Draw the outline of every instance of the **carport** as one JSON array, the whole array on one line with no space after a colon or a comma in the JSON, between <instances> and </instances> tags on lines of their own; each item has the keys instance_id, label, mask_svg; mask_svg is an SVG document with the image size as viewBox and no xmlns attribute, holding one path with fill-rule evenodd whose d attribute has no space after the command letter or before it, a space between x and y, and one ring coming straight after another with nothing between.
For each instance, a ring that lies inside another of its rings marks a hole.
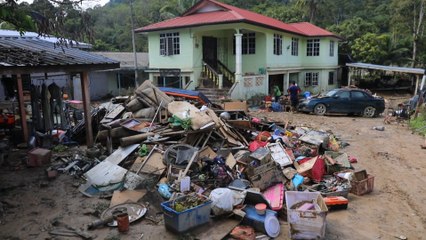
<instances>
[{"instance_id":1,"label":"carport","mask_svg":"<svg viewBox=\"0 0 426 240\"><path fill-rule=\"evenodd\" d=\"M24 140L28 141L29 137L29 133L24 106L23 83L21 75L23 74L42 73L63 72L71 74L79 74L81 83L86 134L86 142L89 147L93 146L93 136L91 120L90 100L89 81L88 72L93 71L120 68L120 63L105 57L70 47L58 46L53 43L36 38L29 39L15 38L10 38L0 38L0 74L5 75L16 75L18 99L22 131L23 131Z\"/></svg>"},{"instance_id":2,"label":"carport","mask_svg":"<svg viewBox=\"0 0 426 240\"><path fill-rule=\"evenodd\" d=\"M419 90L422 90L424 86L426 79L426 69L416 68L401 67L391 66L378 65L366 63L347 63L346 66L349 67L348 84L349 87L351 84L352 79L352 75L355 69L367 69L378 70L388 72L396 72L409 74L413 74L416 78L415 90L415 94L417 94ZM422 80L419 88L419 81L422 76Z\"/></svg>"}]
</instances>

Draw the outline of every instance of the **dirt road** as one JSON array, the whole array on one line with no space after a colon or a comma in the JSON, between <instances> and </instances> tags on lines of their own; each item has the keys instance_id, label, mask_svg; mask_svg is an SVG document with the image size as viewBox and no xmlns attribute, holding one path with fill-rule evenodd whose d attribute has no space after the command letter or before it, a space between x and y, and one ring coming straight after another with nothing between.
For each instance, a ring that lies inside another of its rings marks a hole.
<instances>
[{"instance_id":1,"label":"dirt road","mask_svg":"<svg viewBox=\"0 0 426 240\"><path fill-rule=\"evenodd\" d=\"M356 169L365 169L375 177L375 184L373 193L359 197L352 194L349 195L349 207L347 211L330 212L327 216L327 239L393 239L393 236L404 236L410 239L426 239L426 150L422 150L419 145L424 142L424 138L411 133L407 126L395 125L384 125L382 117L370 119L357 117L335 116L319 116L304 114L278 113L266 113L259 115L276 119L289 120L294 123L303 124L317 128L331 131L336 135L347 141L351 145L342 150L358 159L358 163L354 165ZM384 131L373 130L372 128L380 125L385 127Z\"/></svg>"},{"instance_id":2,"label":"dirt road","mask_svg":"<svg viewBox=\"0 0 426 240\"><path fill-rule=\"evenodd\" d=\"M373 193L359 197L351 194L349 198L350 202L348 210L330 212L327 217L327 239L396 239L393 237L402 235L410 239L423 239L426 232L426 150L421 150L419 146L423 141L423 137L411 134L406 126L394 125L385 125L385 131L372 130L373 126L383 125L383 118L377 118L371 119L334 116L322 117L304 114L278 113L262 113L257 115L264 116L283 121L289 120L298 125L302 124L325 130L331 130L336 135L350 143L348 147L342 150L358 159L355 169L367 169L368 173L375 175L375 187ZM15 171L0 168L0 229L0 239L43 239L51 237L46 231L54 225L62 222L74 227L81 227L95 219L92 215L97 209L101 209L109 204L109 200L83 197L72 184L78 181L71 176L63 175L50 182L45 183L43 169L23 169ZM163 225L148 225L149 221L145 220L132 226L129 233L121 237L121 239L138 239L143 232L145 239L162 239L171 238L164 229ZM99 239L120 239L117 230L108 228L91 232ZM288 232L281 232L280 239L288 239Z\"/></svg>"}]
</instances>

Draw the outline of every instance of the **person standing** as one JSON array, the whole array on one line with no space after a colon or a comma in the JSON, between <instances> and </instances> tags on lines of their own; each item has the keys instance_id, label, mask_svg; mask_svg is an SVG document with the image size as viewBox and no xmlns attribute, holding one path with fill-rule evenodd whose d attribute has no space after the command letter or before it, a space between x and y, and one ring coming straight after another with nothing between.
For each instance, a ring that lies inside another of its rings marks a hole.
<instances>
[{"instance_id":1,"label":"person standing","mask_svg":"<svg viewBox=\"0 0 426 240\"><path fill-rule=\"evenodd\" d=\"M298 106L299 102L298 96L301 91L301 89L297 86L295 81L292 81L290 86L287 91L289 93L290 97L291 104L293 111L296 111Z\"/></svg>"},{"instance_id":2,"label":"person standing","mask_svg":"<svg viewBox=\"0 0 426 240\"><path fill-rule=\"evenodd\" d=\"M277 85L274 85L273 92L274 90L275 102L279 102L280 98L282 94L281 91Z\"/></svg>"}]
</instances>

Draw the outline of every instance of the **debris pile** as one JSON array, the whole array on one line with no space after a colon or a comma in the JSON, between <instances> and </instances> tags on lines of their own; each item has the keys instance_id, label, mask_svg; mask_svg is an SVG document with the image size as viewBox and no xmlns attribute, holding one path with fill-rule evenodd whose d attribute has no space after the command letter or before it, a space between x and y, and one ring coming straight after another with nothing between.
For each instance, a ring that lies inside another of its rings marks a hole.
<instances>
[{"instance_id":1,"label":"debris pile","mask_svg":"<svg viewBox=\"0 0 426 240\"><path fill-rule=\"evenodd\" d=\"M287 235L281 231L280 220L290 222L290 237L297 239L324 238L327 209L346 209L348 205L348 193L362 195L373 191L374 177L365 171L355 171L352 165L358 161L340 150L347 144L332 133L293 124L274 122L248 116L244 104L236 102L232 108L214 109L201 105L203 101L191 100L180 101L160 90L149 81L145 81L135 92L132 97L116 99L109 104L108 111L100 122L102 127L97 136L97 141L102 144L86 151L84 155L74 154L69 158L57 157L60 164L52 164L48 169L80 176L86 180L78 189L85 195L91 197L110 195L111 199L110 208L103 213L101 218L90 224L91 229L104 226L117 226L118 214L114 213L117 207L123 208L119 216L128 215L130 226L144 216L152 224L164 224L166 228L179 234L188 232L199 238L213 234L222 238L228 235L241 239L255 239L257 235L266 235L273 238ZM214 227L224 222L227 226L227 231ZM163 217L157 215L163 211Z\"/></svg>"}]
</instances>

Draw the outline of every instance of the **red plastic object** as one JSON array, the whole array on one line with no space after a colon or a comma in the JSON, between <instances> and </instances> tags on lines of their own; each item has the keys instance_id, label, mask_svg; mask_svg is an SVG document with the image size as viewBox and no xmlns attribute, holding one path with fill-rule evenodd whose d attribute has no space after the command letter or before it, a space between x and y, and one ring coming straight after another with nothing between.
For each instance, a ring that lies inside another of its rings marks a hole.
<instances>
[{"instance_id":1,"label":"red plastic object","mask_svg":"<svg viewBox=\"0 0 426 240\"><path fill-rule=\"evenodd\" d=\"M254 141L250 143L249 146L249 150L250 152L254 152L258 149L262 147L265 147L267 144L267 142Z\"/></svg>"},{"instance_id":2,"label":"red plastic object","mask_svg":"<svg viewBox=\"0 0 426 240\"><path fill-rule=\"evenodd\" d=\"M339 196L331 196L329 197L325 197L324 199L325 203L329 209L329 210L338 209L347 209L349 201L345 197Z\"/></svg>"},{"instance_id":3,"label":"red plastic object","mask_svg":"<svg viewBox=\"0 0 426 240\"><path fill-rule=\"evenodd\" d=\"M282 209L284 200L284 185L283 183L279 183L266 189L263 193L263 196L266 198L270 205L272 210L278 211L278 210Z\"/></svg>"},{"instance_id":4,"label":"red plastic object","mask_svg":"<svg viewBox=\"0 0 426 240\"><path fill-rule=\"evenodd\" d=\"M256 204L255 207L257 214L262 215L264 215L266 211L266 207L267 208L266 204L262 203L258 203L260 204Z\"/></svg>"}]
</instances>

